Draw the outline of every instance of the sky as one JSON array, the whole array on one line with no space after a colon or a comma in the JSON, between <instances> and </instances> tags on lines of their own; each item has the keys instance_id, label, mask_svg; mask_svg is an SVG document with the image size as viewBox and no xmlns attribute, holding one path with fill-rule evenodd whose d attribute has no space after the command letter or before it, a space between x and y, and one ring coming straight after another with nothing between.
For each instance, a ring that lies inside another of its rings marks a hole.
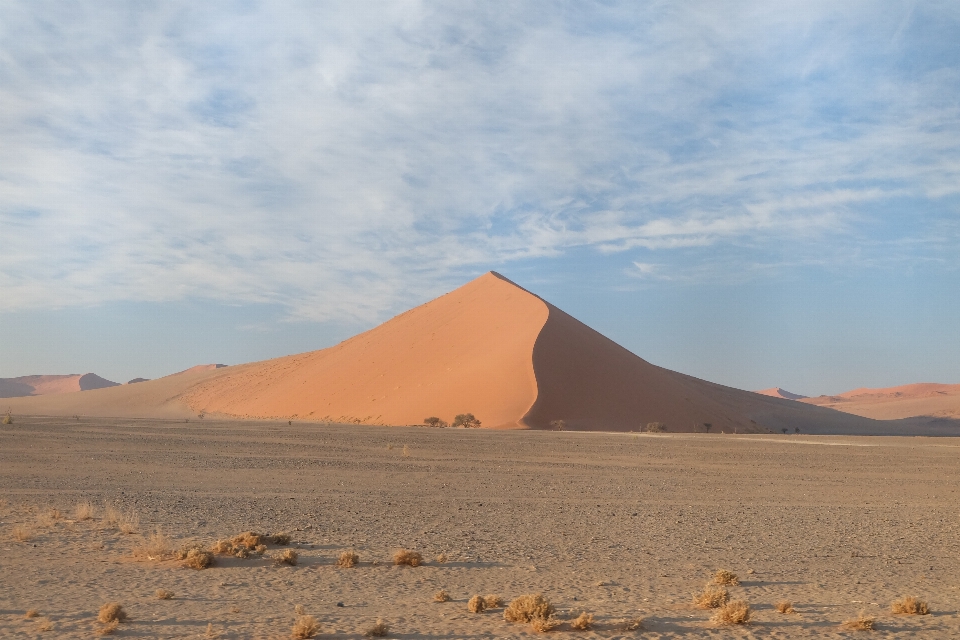
<instances>
[{"instance_id":1,"label":"sky","mask_svg":"<svg viewBox=\"0 0 960 640\"><path fill-rule=\"evenodd\" d=\"M808 395L925 381L960 383L960 37L960 4L953 2L265 2L59 2L3 0L0 11L0 377L92 371L116 381L165 375L202 362L239 363L327 347L495 269L655 364L745 390L777 386Z\"/></svg>"}]
</instances>

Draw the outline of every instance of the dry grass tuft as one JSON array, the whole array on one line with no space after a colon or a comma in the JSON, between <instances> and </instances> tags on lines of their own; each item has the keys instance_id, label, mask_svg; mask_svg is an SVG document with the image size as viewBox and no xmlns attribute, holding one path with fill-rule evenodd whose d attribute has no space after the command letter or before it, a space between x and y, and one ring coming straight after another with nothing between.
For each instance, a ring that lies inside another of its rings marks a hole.
<instances>
[{"instance_id":1,"label":"dry grass tuft","mask_svg":"<svg viewBox=\"0 0 960 640\"><path fill-rule=\"evenodd\" d=\"M515 598L504 611L504 619L510 622L515 622L528 623L537 618L546 620L552 616L555 610L552 604L540 594L526 594Z\"/></svg>"},{"instance_id":2,"label":"dry grass tuft","mask_svg":"<svg viewBox=\"0 0 960 640\"><path fill-rule=\"evenodd\" d=\"M50 519L55 521L63 518L62 513L58 509L54 508L50 508L47 513L47 514Z\"/></svg>"},{"instance_id":3,"label":"dry grass tuft","mask_svg":"<svg viewBox=\"0 0 960 640\"><path fill-rule=\"evenodd\" d=\"M254 550L255 553L259 556L263 556L267 550L267 549L266 545L260 544Z\"/></svg>"},{"instance_id":4,"label":"dry grass tuft","mask_svg":"<svg viewBox=\"0 0 960 640\"><path fill-rule=\"evenodd\" d=\"M401 549L396 551L393 557L394 564L398 566L404 565L414 567L419 567L422 563L422 555L418 552L412 551L405 549Z\"/></svg>"},{"instance_id":5,"label":"dry grass tuft","mask_svg":"<svg viewBox=\"0 0 960 640\"><path fill-rule=\"evenodd\" d=\"M218 554L225 555L233 555L234 551L234 546L229 540L219 539L211 545L211 551Z\"/></svg>"},{"instance_id":6,"label":"dry grass tuft","mask_svg":"<svg viewBox=\"0 0 960 640\"><path fill-rule=\"evenodd\" d=\"M121 622L126 621L127 615L119 602L111 602L103 605L100 609L98 615L98 620L102 623L109 623L114 621Z\"/></svg>"},{"instance_id":7,"label":"dry grass tuft","mask_svg":"<svg viewBox=\"0 0 960 640\"><path fill-rule=\"evenodd\" d=\"M53 527L56 523L56 519L52 517L49 513L42 513L37 515L36 523L38 527L44 528Z\"/></svg>"},{"instance_id":8,"label":"dry grass tuft","mask_svg":"<svg viewBox=\"0 0 960 640\"><path fill-rule=\"evenodd\" d=\"M132 534L137 532L139 528L140 522L139 516L134 512L131 511L121 516L117 522L117 527L123 534Z\"/></svg>"},{"instance_id":9,"label":"dry grass tuft","mask_svg":"<svg viewBox=\"0 0 960 640\"><path fill-rule=\"evenodd\" d=\"M294 608L295 613L300 616L306 615L306 611L305 607L301 604L297 604Z\"/></svg>"},{"instance_id":10,"label":"dry grass tuft","mask_svg":"<svg viewBox=\"0 0 960 640\"><path fill-rule=\"evenodd\" d=\"M713 579L713 584L724 585L729 585L736 586L740 584L738 576L730 571L722 569L718 569Z\"/></svg>"},{"instance_id":11,"label":"dry grass tuft","mask_svg":"<svg viewBox=\"0 0 960 640\"><path fill-rule=\"evenodd\" d=\"M37 631L41 632L45 632L53 630L54 625L51 621L47 619L43 619L38 621Z\"/></svg>"},{"instance_id":12,"label":"dry grass tuft","mask_svg":"<svg viewBox=\"0 0 960 640\"><path fill-rule=\"evenodd\" d=\"M796 612L791 603L785 600L781 600L776 603L776 608L779 613L784 614L792 614Z\"/></svg>"},{"instance_id":13,"label":"dry grass tuft","mask_svg":"<svg viewBox=\"0 0 960 640\"><path fill-rule=\"evenodd\" d=\"M250 556L250 551L245 547L240 547L235 550L233 555L237 558L246 559Z\"/></svg>"},{"instance_id":14,"label":"dry grass tuft","mask_svg":"<svg viewBox=\"0 0 960 640\"><path fill-rule=\"evenodd\" d=\"M113 634L117 629L119 625L119 621L114 620L97 629L97 634L102 636L109 635Z\"/></svg>"},{"instance_id":15,"label":"dry grass tuft","mask_svg":"<svg viewBox=\"0 0 960 640\"><path fill-rule=\"evenodd\" d=\"M583 612L570 623L572 629L580 631L588 630L592 627L594 620L594 615L585 612Z\"/></svg>"},{"instance_id":16,"label":"dry grass tuft","mask_svg":"<svg viewBox=\"0 0 960 640\"><path fill-rule=\"evenodd\" d=\"M284 549L273 556L274 562L278 565L296 566L299 558L298 553L292 549Z\"/></svg>"},{"instance_id":17,"label":"dry grass tuft","mask_svg":"<svg viewBox=\"0 0 960 640\"><path fill-rule=\"evenodd\" d=\"M2 424L7 425L13 424L14 421L11 415L8 414L4 416L2 420Z\"/></svg>"},{"instance_id":18,"label":"dry grass tuft","mask_svg":"<svg viewBox=\"0 0 960 640\"><path fill-rule=\"evenodd\" d=\"M19 526L13 527L12 534L13 538L19 542L28 542L32 537L31 532L25 527Z\"/></svg>"},{"instance_id":19,"label":"dry grass tuft","mask_svg":"<svg viewBox=\"0 0 960 640\"><path fill-rule=\"evenodd\" d=\"M202 570L211 566L214 560L214 555L210 552L197 547L188 548L183 558L185 566L198 570Z\"/></svg>"},{"instance_id":20,"label":"dry grass tuft","mask_svg":"<svg viewBox=\"0 0 960 640\"><path fill-rule=\"evenodd\" d=\"M711 619L712 623L723 625L740 625L749 623L752 613L748 603L741 600L729 602L718 609Z\"/></svg>"},{"instance_id":21,"label":"dry grass tuft","mask_svg":"<svg viewBox=\"0 0 960 640\"><path fill-rule=\"evenodd\" d=\"M145 540L144 544L135 549L134 555L145 557L149 560L153 560L162 561L172 555L172 539L165 535L159 530Z\"/></svg>"},{"instance_id":22,"label":"dry grass tuft","mask_svg":"<svg viewBox=\"0 0 960 640\"><path fill-rule=\"evenodd\" d=\"M154 592L157 599L165 600L169 600L174 598L174 592L164 589L158 589Z\"/></svg>"},{"instance_id":23,"label":"dry grass tuft","mask_svg":"<svg viewBox=\"0 0 960 640\"><path fill-rule=\"evenodd\" d=\"M76 520L81 521L91 520L95 515L95 507L88 500L77 504L75 508L75 516Z\"/></svg>"},{"instance_id":24,"label":"dry grass tuft","mask_svg":"<svg viewBox=\"0 0 960 640\"><path fill-rule=\"evenodd\" d=\"M929 609L927 603L912 596L906 596L900 600L891 603L891 610L893 614L916 615L925 615L929 614Z\"/></svg>"},{"instance_id":25,"label":"dry grass tuft","mask_svg":"<svg viewBox=\"0 0 960 640\"><path fill-rule=\"evenodd\" d=\"M561 625L563 623L551 618L534 618L530 623L532 629L538 633L544 633L552 631Z\"/></svg>"},{"instance_id":26,"label":"dry grass tuft","mask_svg":"<svg viewBox=\"0 0 960 640\"><path fill-rule=\"evenodd\" d=\"M445 590L441 589L441 590L435 593L433 598L434 602L442 603L450 601L451 599L449 595Z\"/></svg>"},{"instance_id":27,"label":"dry grass tuft","mask_svg":"<svg viewBox=\"0 0 960 640\"><path fill-rule=\"evenodd\" d=\"M498 608L503 606L504 602L502 598L498 595L494 594L489 594L484 597L484 603L486 609Z\"/></svg>"},{"instance_id":28,"label":"dry grass tuft","mask_svg":"<svg viewBox=\"0 0 960 640\"><path fill-rule=\"evenodd\" d=\"M208 623L205 634L205 638L218 638L219 634L213 627L212 623Z\"/></svg>"},{"instance_id":29,"label":"dry grass tuft","mask_svg":"<svg viewBox=\"0 0 960 640\"><path fill-rule=\"evenodd\" d=\"M348 568L356 566L359 561L359 555L352 549L341 552L337 562L337 567Z\"/></svg>"},{"instance_id":30,"label":"dry grass tuft","mask_svg":"<svg viewBox=\"0 0 960 640\"><path fill-rule=\"evenodd\" d=\"M693 601L694 605L702 609L715 609L723 606L727 604L729 600L729 594L725 587L707 584L700 594L695 594Z\"/></svg>"},{"instance_id":31,"label":"dry grass tuft","mask_svg":"<svg viewBox=\"0 0 960 640\"><path fill-rule=\"evenodd\" d=\"M25 612L25 618L35 618L40 616L41 615L39 611L34 609L31 609Z\"/></svg>"},{"instance_id":32,"label":"dry grass tuft","mask_svg":"<svg viewBox=\"0 0 960 640\"><path fill-rule=\"evenodd\" d=\"M378 618L375 624L364 632L364 636L369 637L384 637L389 634L390 628L388 624L382 619Z\"/></svg>"},{"instance_id":33,"label":"dry grass tuft","mask_svg":"<svg viewBox=\"0 0 960 640\"><path fill-rule=\"evenodd\" d=\"M409 457L410 455L410 451L409 446L405 444L402 451L402 456L405 457Z\"/></svg>"},{"instance_id":34,"label":"dry grass tuft","mask_svg":"<svg viewBox=\"0 0 960 640\"><path fill-rule=\"evenodd\" d=\"M875 630L875 619L867 616L864 612L861 611L856 618L846 620L841 624L841 628L854 631L866 631Z\"/></svg>"},{"instance_id":35,"label":"dry grass tuft","mask_svg":"<svg viewBox=\"0 0 960 640\"><path fill-rule=\"evenodd\" d=\"M104 509L102 521L104 525L109 526L115 525L121 520L122 516L119 510L110 505L106 505Z\"/></svg>"},{"instance_id":36,"label":"dry grass tuft","mask_svg":"<svg viewBox=\"0 0 960 640\"><path fill-rule=\"evenodd\" d=\"M265 543L265 537L251 531L247 531L234 536L229 542L234 547L243 547L252 550Z\"/></svg>"},{"instance_id":37,"label":"dry grass tuft","mask_svg":"<svg viewBox=\"0 0 960 640\"><path fill-rule=\"evenodd\" d=\"M280 532L267 536L267 542L269 542L276 545L283 546L290 544L291 540L291 537L288 533Z\"/></svg>"},{"instance_id":38,"label":"dry grass tuft","mask_svg":"<svg viewBox=\"0 0 960 640\"><path fill-rule=\"evenodd\" d=\"M442 553L438 554L435 559L437 563L438 563L442 564L447 562L448 558L446 554Z\"/></svg>"},{"instance_id":39,"label":"dry grass tuft","mask_svg":"<svg viewBox=\"0 0 960 640\"><path fill-rule=\"evenodd\" d=\"M619 630L626 632L639 630L643 629L643 618L633 618L632 619L628 619L619 625Z\"/></svg>"},{"instance_id":40,"label":"dry grass tuft","mask_svg":"<svg viewBox=\"0 0 960 640\"><path fill-rule=\"evenodd\" d=\"M468 610L472 613L482 613L485 609L485 601L483 596L479 595L474 595L468 602Z\"/></svg>"},{"instance_id":41,"label":"dry grass tuft","mask_svg":"<svg viewBox=\"0 0 960 640\"><path fill-rule=\"evenodd\" d=\"M295 622L292 628L292 637L296 639L305 639L312 638L319 633L320 626L317 620L313 616L307 615L301 615Z\"/></svg>"}]
</instances>

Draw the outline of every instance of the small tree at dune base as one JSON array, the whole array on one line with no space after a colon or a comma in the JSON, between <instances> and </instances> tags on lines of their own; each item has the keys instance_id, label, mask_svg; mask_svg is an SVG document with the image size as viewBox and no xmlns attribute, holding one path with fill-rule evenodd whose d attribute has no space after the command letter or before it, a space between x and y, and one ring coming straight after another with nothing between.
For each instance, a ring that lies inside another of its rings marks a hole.
<instances>
[{"instance_id":1,"label":"small tree at dune base","mask_svg":"<svg viewBox=\"0 0 960 640\"><path fill-rule=\"evenodd\" d=\"M661 422L651 422L646 425L646 432L651 433L662 433L668 430L665 424Z\"/></svg>"},{"instance_id":2,"label":"small tree at dune base","mask_svg":"<svg viewBox=\"0 0 960 640\"><path fill-rule=\"evenodd\" d=\"M464 413L456 416L452 425L455 428L459 427L468 428L478 428L481 426L481 422L471 413Z\"/></svg>"},{"instance_id":3,"label":"small tree at dune base","mask_svg":"<svg viewBox=\"0 0 960 640\"><path fill-rule=\"evenodd\" d=\"M429 417L424 419L424 424L429 427L440 428L445 428L449 426L447 422L437 417Z\"/></svg>"},{"instance_id":4,"label":"small tree at dune base","mask_svg":"<svg viewBox=\"0 0 960 640\"><path fill-rule=\"evenodd\" d=\"M564 431L566 424L564 420L552 420L549 424L554 430L559 431Z\"/></svg>"}]
</instances>

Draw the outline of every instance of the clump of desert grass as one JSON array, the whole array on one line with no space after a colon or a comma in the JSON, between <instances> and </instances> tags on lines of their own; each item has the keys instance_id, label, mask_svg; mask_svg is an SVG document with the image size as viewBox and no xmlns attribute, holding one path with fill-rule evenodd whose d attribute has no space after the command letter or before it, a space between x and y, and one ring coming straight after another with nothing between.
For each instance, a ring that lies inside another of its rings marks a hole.
<instances>
[{"instance_id":1,"label":"clump of desert grass","mask_svg":"<svg viewBox=\"0 0 960 640\"><path fill-rule=\"evenodd\" d=\"M489 594L484 597L484 604L486 609L490 609L502 607L504 604L503 598L496 594Z\"/></svg>"},{"instance_id":2,"label":"clump of desert grass","mask_svg":"<svg viewBox=\"0 0 960 640\"><path fill-rule=\"evenodd\" d=\"M858 615L858 617L846 620L840 625L842 629L854 631L868 631L875 630L875 618L869 617L862 610Z\"/></svg>"},{"instance_id":3,"label":"clump of desert grass","mask_svg":"<svg viewBox=\"0 0 960 640\"><path fill-rule=\"evenodd\" d=\"M2 424L7 425L13 424L14 420L12 416L8 413L8 414L4 416L2 420Z\"/></svg>"},{"instance_id":4,"label":"clump of desert grass","mask_svg":"<svg viewBox=\"0 0 960 640\"><path fill-rule=\"evenodd\" d=\"M913 596L906 596L900 600L895 601L891 603L891 612L895 614L910 615L926 615L930 613L929 608L926 602L920 600Z\"/></svg>"},{"instance_id":5,"label":"clump of desert grass","mask_svg":"<svg viewBox=\"0 0 960 640\"><path fill-rule=\"evenodd\" d=\"M364 632L364 636L369 637L384 637L388 635L390 631L389 625L382 619L378 618L374 625L369 628Z\"/></svg>"},{"instance_id":6,"label":"clump of desert grass","mask_svg":"<svg viewBox=\"0 0 960 640\"><path fill-rule=\"evenodd\" d=\"M403 447L402 454L403 457L409 457L410 455L410 451L409 446L405 444Z\"/></svg>"},{"instance_id":7,"label":"clump of desert grass","mask_svg":"<svg viewBox=\"0 0 960 640\"><path fill-rule=\"evenodd\" d=\"M421 565L423 561L422 556L419 552L403 549L399 549L394 553L393 560L395 566L406 566L417 567Z\"/></svg>"},{"instance_id":8,"label":"clump of desert grass","mask_svg":"<svg viewBox=\"0 0 960 640\"><path fill-rule=\"evenodd\" d=\"M38 624L36 630L40 632L45 632L52 631L55 625L48 619L42 619L38 620Z\"/></svg>"},{"instance_id":9,"label":"clump of desert grass","mask_svg":"<svg viewBox=\"0 0 960 640\"><path fill-rule=\"evenodd\" d=\"M134 550L134 555L140 557L144 557L148 560L155 561L162 561L172 556L173 552L172 539L164 534L158 529L157 531L145 539L144 543Z\"/></svg>"},{"instance_id":10,"label":"clump of desert grass","mask_svg":"<svg viewBox=\"0 0 960 640\"><path fill-rule=\"evenodd\" d=\"M481 613L486 609L484 597L480 595L473 595L468 602L468 610L472 613Z\"/></svg>"},{"instance_id":11,"label":"clump of desert grass","mask_svg":"<svg viewBox=\"0 0 960 640\"><path fill-rule=\"evenodd\" d=\"M742 600L735 600L727 603L717 609L711 620L714 624L723 625L741 625L748 624L752 615L752 611L748 603Z\"/></svg>"},{"instance_id":12,"label":"clump of desert grass","mask_svg":"<svg viewBox=\"0 0 960 640\"><path fill-rule=\"evenodd\" d=\"M529 623L534 630L539 633L548 632L556 628L560 623L552 618L556 608L541 594L525 594L514 599L504 611L504 619L509 622L522 623Z\"/></svg>"},{"instance_id":13,"label":"clump of desert grass","mask_svg":"<svg viewBox=\"0 0 960 640\"><path fill-rule=\"evenodd\" d=\"M214 561L214 554L204 549L199 545L191 545L181 549L177 554L177 558L182 561L186 567L198 570L206 569L212 565Z\"/></svg>"},{"instance_id":14,"label":"clump of desert grass","mask_svg":"<svg viewBox=\"0 0 960 640\"><path fill-rule=\"evenodd\" d=\"M238 548L242 547L252 551L266 542L266 537L251 531L247 531L236 535L228 541L231 547Z\"/></svg>"},{"instance_id":15,"label":"clump of desert grass","mask_svg":"<svg viewBox=\"0 0 960 640\"><path fill-rule=\"evenodd\" d=\"M435 559L437 563L442 564L447 562L448 558L446 554L445 553L441 553L437 555Z\"/></svg>"},{"instance_id":16,"label":"clump of desert grass","mask_svg":"<svg viewBox=\"0 0 960 640\"><path fill-rule=\"evenodd\" d=\"M30 609L25 612L25 616L24 617L29 619L38 617L41 615L39 611L35 609Z\"/></svg>"},{"instance_id":17,"label":"clump of desert grass","mask_svg":"<svg viewBox=\"0 0 960 640\"><path fill-rule=\"evenodd\" d=\"M98 628L96 632L97 634L102 636L114 634L119 626L119 621L114 620Z\"/></svg>"},{"instance_id":18,"label":"clump of desert grass","mask_svg":"<svg viewBox=\"0 0 960 640\"><path fill-rule=\"evenodd\" d=\"M106 526L112 526L118 523L122 516L121 512L114 506L107 504L103 510L102 523Z\"/></svg>"},{"instance_id":19,"label":"clump of desert grass","mask_svg":"<svg viewBox=\"0 0 960 640\"><path fill-rule=\"evenodd\" d=\"M618 625L618 630L626 632L634 631L643 629L643 619L638 617L636 618L632 618L625 620Z\"/></svg>"},{"instance_id":20,"label":"clump of desert grass","mask_svg":"<svg viewBox=\"0 0 960 640\"><path fill-rule=\"evenodd\" d=\"M133 534L138 531L140 523L139 515L132 511L120 515L116 523L118 530L127 535Z\"/></svg>"},{"instance_id":21,"label":"clump of desert grass","mask_svg":"<svg viewBox=\"0 0 960 640\"><path fill-rule=\"evenodd\" d=\"M292 628L292 637L296 639L305 639L312 638L319 633L320 626L316 618L310 615L300 615L296 620Z\"/></svg>"},{"instance_id":22,"label":"clump of desert grass","mask_svg":"<svg viewBox=\"0 0 960 640\"><path fill-rule=\"evenodd\" d=\"M274 563L281 566L296 566L299 559L298 553L292 549L284 549L273 556Z\"/></svg>"},{"instance_id":23,"label":"clump of desert grass","mask_svg":"<svg viewBox=\"0 0 960 640\"><path fill-rule=\"evenodd\" d=\"M713 583L720 585L729 585L736 586L740 584L740 581L737 575L725 569L718 569L713 578Z\"/></svg>"},{"instance_id":24,"label":"clump of desert grass","mask_svg":"<svg viewBox=\"0 0 960 640\"><path fill-rule=\"evenodd\" d=\"M205 633L205 637L211 639L219 637L219 633L213 627L212 623L208 623Z\"/></svg>"},{"instance_id":25,"label":"clump of desert grass","mask_svg":"<svg viewBox=\"0 0 960 640\"><path fill-rule=\"evenodd\" d=\"M445 590L441 589L434 594L433 598L434 602L442 603L450 601L452 599L449 595Z\"/></svg>"},{"instance_id":26,"label":"clump of desert grass","mask_svg":"<svg viewBox=\"0 0 960 640\"><path fill-rule=\"evenodd\" d=\"M351 568L355 566L359 563L359 556L353 549L342 551L338 558L337 566L343 568Z\"/></svg>"},{"instance_id":27,"label":"clump of desert grass","mask_svg":"<svg viewBox=\"0 0 960 640\"><path fill-rule=\"evenodd\" d=\"M707 584L699 594L695 594L693 600L694 605L702 609L715 609L723 606L727 604L729 600L729 593L725 587Z\"/></svg>"},{"instance_id":28,"label":"clump of desert grass","mask_svg":"<svg viewBox=\"0 0 960 640\"><path fill-rule=\"evenodd\" d=\"M122 606L119 602L110 602L104 604L100 609L98 615L98 621L105 624L113 622L123 622L127 619L127 615Z\"/></svg>"},{"instance_id":29,"label":"clump of desert grass","mask_svg":"<svg viewBox=\"0 0 960 640\"><path fill-rule=\"evenodd\" d=\"M591 614L586 612L582 612L579 616L570 622L570 625L573 630L584 631L591 629L594 621L594 616Z\"/></svg>"},{"instance_id":30,"label":"clump of desert grass","mask_svg":"<svg viewBox=\"0 0 960 640\"><path fill-rule=\"evenodd\" d=\"M32 537L32 532L24 526L15 526L12 530L12 537L17 541L23 543L28 542Z\"/></svg>"},{"instance_id":31,"label":"clump of desert grass","mask_svg":"<svg viewBox=\"0 0 960 640\"><path fill-rule=\"evenodd\" d=\"M75 507L75 516L76 520L81 521L91 520L95 515L95 507L88 501L78 503Z\"/></svg>"},{"instance_id":32,"label":"clump of desert grass","mask_svg":"<svg viewBox=\"0 0 960 640\"><path fill-rule=\"evenodd\" d=\"M266 538L267 542L280 546L284 546L290 544L291 540L291 536L284 532L279 532L267 536Z\"/></svg>"},{"instance_id":33,"label":"clump of desert grass","mask_svg":"<svg viewBox=\"0 0 960 640\"><path fill-rule=\"evenodd\" d=\"M155 593L156 598L162 600L168 600L173 599L175 595L173 591L161 588L156 590Z\"/></svg>"},{"instance_id":34,"label":"clump of desert grass","mask_svg":"<svg viewBox=\"0 0 960 640\"><path fill-rule=\"evenodd\" d=\"M782 614L791 614L796 613L795 609L792 607L792 603L786 600L782 600L777 602L775 606L777 611Z\"/></svg>"}]
</instances>

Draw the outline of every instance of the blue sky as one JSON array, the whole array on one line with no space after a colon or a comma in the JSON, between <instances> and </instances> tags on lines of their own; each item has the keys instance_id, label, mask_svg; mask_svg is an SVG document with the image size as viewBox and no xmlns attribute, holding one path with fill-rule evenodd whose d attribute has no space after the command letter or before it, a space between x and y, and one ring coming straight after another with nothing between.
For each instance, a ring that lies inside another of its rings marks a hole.
<instances>
[{"instance_id":1,"label":"blue sky","mask_svg":"<svg viewBox=\"0 0 960 640\"><path fill-rule=\"evenodd\" d=\"M806 395L919 381L960 382L960 38L960 4L903 2L467 3L257 3L10 2L0 11L0 376L93 371L115 380L159 376L202 362L240 362L326 347L494 268L656 364L745 389L777 385Z\"/></svg>"}]
</instances>

